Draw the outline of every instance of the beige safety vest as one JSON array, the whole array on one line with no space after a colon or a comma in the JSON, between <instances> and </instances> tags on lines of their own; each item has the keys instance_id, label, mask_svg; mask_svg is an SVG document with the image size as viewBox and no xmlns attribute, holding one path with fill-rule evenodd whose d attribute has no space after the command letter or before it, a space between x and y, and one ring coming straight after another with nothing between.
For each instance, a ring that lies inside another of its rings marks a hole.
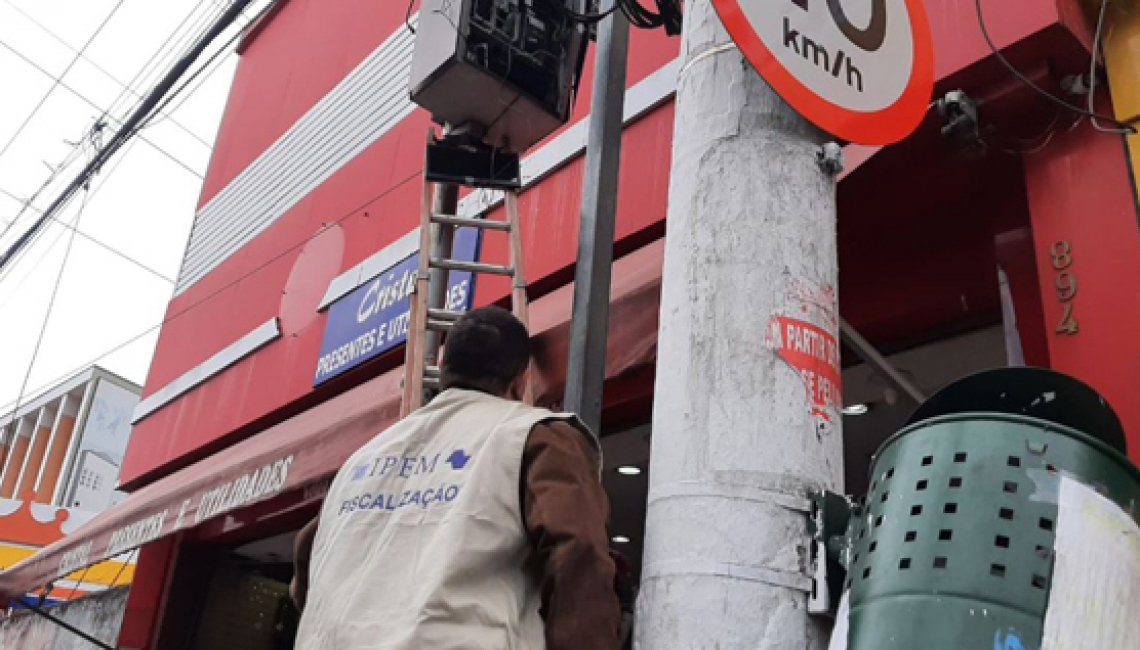
<instances>
[{"instance_id":1,"label":"beige safety vest","mask_svg":"<svg viewBox=\"0 0 1140 650\"><path fill-rule=\"evenodd\" d=\"M452 389L370 441L340 469L324 502L310 566L310 589L297 640L297 650L542 650L545 646L537 579L525 568L530 554L520 503L520 477L524 445L533 426L543 420L563 419L586 431L573 415L558 414L469 390Z\"/></svg>"}]
</instances>

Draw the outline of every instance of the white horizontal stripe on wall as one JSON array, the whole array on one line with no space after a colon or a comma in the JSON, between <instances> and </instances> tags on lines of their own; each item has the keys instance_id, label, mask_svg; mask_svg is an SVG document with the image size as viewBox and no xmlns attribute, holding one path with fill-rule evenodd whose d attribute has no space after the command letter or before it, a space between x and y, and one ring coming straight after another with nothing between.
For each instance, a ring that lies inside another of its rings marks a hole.
<instances>
[{"instance_id":1,"label":"white horizontal stripe on wall","mask_svg":"<svg viewBox=\"0 0 1140 650\"><path fill-rule=\"evenodd\" d=\"M176 294L184 291L261 232L414 110L407 87L414 40L413 34L402 23L399 28L197 213L178 279Z\"/></svg>"}]
</instances>

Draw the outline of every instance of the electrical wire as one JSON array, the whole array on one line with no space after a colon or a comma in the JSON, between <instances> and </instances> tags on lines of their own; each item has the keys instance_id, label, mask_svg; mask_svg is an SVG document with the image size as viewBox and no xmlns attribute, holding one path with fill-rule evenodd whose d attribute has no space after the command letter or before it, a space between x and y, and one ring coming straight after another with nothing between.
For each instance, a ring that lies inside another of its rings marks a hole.
<instances>
[{"instance_id":1,"label":"electrical wire","mask_svg":"<svg viewBox=\"0 0 1140 650\"><path fill-rule=\"evenodd\" d=\"M315 232L283 250L236 278L226 283L178 311L168 314L165 318L112 348L75 367L68 372L40 386L37 391L54 385L102 359L123 349L170 322L234 286L239 284L263 269L275 263L286 255L302 247L331 228L337 226L376 202L386 197L422 175L422 170L418 170L410 175L398 181L393 185L356 206L335 220L327 222Z\"/></svg>"},{"instance_id":2,"label":"electrical wire","mask_svg":"<svg viewBox=\"0 0 1140 650\"><path fill-rule=\"evenodd\" d=\"M408 3L405 15L405 25L409 32L410 32L414 35L416 34L416 30L411 23L411 18L413 11L415 0L409 0Z\"/></svg>"},{"instance_id":3,"label":"electrical wire","mask_svg":"<svg viewBox=\"0 0 1140 650\"><path fill-rule=\"evenodd\" d=\"M1097 83L1097 58L1100 52L1106 12L1109 2L1108 0L1101 0L1094 38L1089 75L1089 88L1087 100L1087 108L1091 121L1092 126L1098 131L1108 134L1118 134L1123 135L1133 134L1138 131L1130 126L1126 128L1106 128L1100 124L1095 112L1095 106Z\"/></svg>"},{"instance_id":4,"label":"electrical wire","mask_svg":"<svg viewBox=\"0 0 1140 650\"><path fill-rule=\"evenodd\" d=\"M88 202L92 202L107 184L134 147L137 141L131 141L124 149L123 155L116 159L109 170L101 174L99 184L92 190ZM12 263L0 272L0 284L12 274L11 268L15 268L25 253L21 252L19 256L13 259ZM11 290L12 294L16 293L28 276L26 275ZM39 239L40 235L37 233L25 250L30 251L32 247ZM36 268L47 255L47 250L43 255L34 262L31 268ZM50 250L64 233L61 232L49 246ZM29 204L29 208L43 215L43 211ZM0 304L0 310L8 303L6 301Z\"/></svg>"},{"instance_id":5,"label":"electrical wire","mask_svg":"<svg viewBox=\"0 0 1140 650\"><path fill-rule=\"evenodd\" d=\"M1121 130L1120 133L1135 134L1139 132L1135 126L1081 107L1064 100L1041 87L1030 79L1013 65L1000 51L993 40L988 30L985 19L981 0L975 0L975 6L980 29L987 44L994 55L1020 82L1057 105L1086 117L1112 124ZM1094 70L1096 53L1094 51Z\"/></svg>"},{"instance_id":6,"label":"electrical wire","mask_svg":"<svg viewBox=\"0 0 1140 650\"><path fill-rule=\"evenodd\" d=\"M42 214L42 210L33 207L34 202L55 180L60 174L68 168L75 161L82 148L80 143L76 143L63 162L58 165L55 169L38 189L26 201L22 201L23 205L19 211L8 223L0 234L1 241L15 225L27 210L31 208ZM86 133L80 141L81 142L85 141Z\"/></svg>"},{"instance_id":7,"label":"electrical wire","mask_svg":"<svg viewBox=\"0 0 1140 650\"><path fill-rule=\"evenodd\" d=\"M137 84L142 88L148 84L142 83L169 58L171 54L185 38L185 35L179 36L182 30L206 3L209 0L200 0L198 4L185 16L158 48L135 74L126 86L133 89ZM126 104L120 104L127 96L127 92L123 91L108 105L108 109L112 111L122 108ZM199 15L187 32L192 32L197 28L203 17ZM208 16L210 11L203 15Z\"/></svg>"},{"instance_id":8,"label":"electrical wire","mask_svg":"<svg viewBox=\"0 0 1140 650\"><path fill-rule=\"evenodd\" d=\"M259 13L252 18L248 18L245 27L239 28L230 39L216 50L207 61L194 72L179 86L175 89L157 106L152 114L140 129L160 123L161 119L153 119L159 114L214 62L219 61L218 66L204 77L203 81L218 68L224 59L218 60L221 56L231 54L230 49L242 36L247 28L257 22L277 5L278 0L274 0L266 5ZM194 90L187 97L192 95Z\"/></svg>"},{"instance_id":9,"label":"electrical wire","mask_svg":"<svg viewBox=\"0 0 1140 650\"><path fill-rule=\"evenodd\" d=\"M603 20L616 10L620 9L632 26L644 29L664 28L668 35L678 35L681 31L683 14L681 0L654 0L657 8L656 12L648 9L637 0L614 0L614 4L604 12L591 14L577 12L564 5L562 0L545 0L548 4L576 22L587 24L594 24Z\"/></svg>"},{"instance_id":10,"label":"electrical wire","mask_svg":"<svg viewBox=\"0 0 1140 650\"><path fill-rule=\"evenodd\" d=\"M51 95L62 82L62 80L78 62L86 50L99 35L125 2L125 0L119 0L115 6L69 63L58 77L52 77L56 80L51 87L46 91L30 114L25 119L0 150L0 159L4 156L34 118L39 112Z\"/></svg>"},{"instance_id":11,"label":"electrical wire","mask_svg":"<svg viewBox=\"0 0 1140 650\"><path fill-rule=\"evenodd\" d=\"M115 587L125 568L134 561L141 548L142 547L137 547L131 551L127 559L120 566L119 570L108 587L108 589Z\"/></svg>"},{"instance_id":12,"label":"electrical wire","mask_svg":"<svg viewBox=\"0 0 1140 650\"><path fill-rule=\"evenodd\" d=\"M122 124L121 120L107 114L107 110L97 104L47 71L25 55L18 51L2 40L0 40L0 46L8 50L43 74L57 81L59 86L70 92L90 106L119 123ZM150 140L140 135L140 139L145 142L157 151L199 179L204 179L203 175L191 167L186 163Z\"/></svg>"},{"instance_id":13,"label":"electrical wire","mask_svg":"<svg viewBox=\"0 0 1140 650\"><path fill-rule=\"evenodd\" d=\"M129 87L117 77L68 43L68 42L9 0L0 0L38 28L44 33L73 53L78 55L89 65L124 90L138 99L142 98L136 90ZM208 148L210 144L203 138L181 123L174 119L170 121L182 131Z\"/></svg>"},{"instance_id":14,"label":"electrical wire","mask_svg":"<svg viewBox=\"0 0 1140 650\"><path fill-rule=\"evenodd\" d=\"M75 230L68 239L64 255L51 292L46 313L40 328L35 345L32 352L32 356L25 373L12 412L17 415L22 399L39 353L51 316L66 267L75 238ZM85 189L83 200L82 198L74 224L78 226L87 203L88 193Z\"/></svg>"},{"instance_id":15,"label":"electrical wire","mask_svg":"<svg viewBox=\"0 0 1140 650\"><path fill-rule=\"evenodd\" d=\"M222 58L215 63L214 67L201 78L195 87L190 89L184 98L175 105L165 110L152 121L148 125L148 127L157 125L168 119L173 120L172 116L180 111L187 101L204 86L207 81L217 72L228 59Z\"/></svg>"}]
</instances>

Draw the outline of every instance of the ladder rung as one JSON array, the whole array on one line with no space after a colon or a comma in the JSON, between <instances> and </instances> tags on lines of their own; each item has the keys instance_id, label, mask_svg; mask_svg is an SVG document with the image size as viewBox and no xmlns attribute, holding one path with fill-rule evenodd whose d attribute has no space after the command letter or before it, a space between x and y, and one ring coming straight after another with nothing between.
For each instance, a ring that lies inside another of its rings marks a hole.
<instances>
[{"instance_id":1,"label":"ladder rung","mask_svg":"<svg viewBox=\"0 0 1140 650\"><path fill-rule=\"evenodd\" d=\"M430 261L430 267L459 271L464 271L476 273L484 273L508 276L513 275L514 269L509 266L505 266L463 261L457 260L432 258Z\"/></svg>"},{"instance_id":2,"label":"ladder rung","mask_svg":"<svg viewBox=\"0 0 1140 650\"><path fill-rule=\"evenodd\" d=\"M447 332L451 330L454 324L454 321L448 321L432 319L428 318L426 325L427 329L440 332Z\"/></svg>"},{"instance_id":3,"label":"ladder rung","mask_svg":"<svg viewBox=\"0 0 1140 650\"><path fill-rule=\"evenodd\" d=\"M438 389L440 386L440 379L436 378L425 377L423 380L423 386L430 388Z\"/></svg>"},{"instance_id":4,"label":"ladder rung","mask_svg":"<svg viewBox=\"0 0 1140 650\"><path fill-rule=\"evenodd\" d=\"M424 366L424 376L428 378L440 378L440 368L437 366Z\"/></svg>"},{"instance_id":5,"label":"ladder rung","mask_svg":"<svg viewBox=\"0 0 1140 650\"><path fill-rule=\"evenodd\" d=\"M432 213L432 221L436 223L446 224L459 227L470 227L505 231L509 231L511 226L508 222L488 219L479 219L442 214Z\"/></svg>"},{"instance_id":6,"label":"ladder rung","mask_svg":"<svg viewBox=\"0 0 1140 650\"><path fill-rule=\"evenodd\" d=\"M467 312L457 311L453 311L444 309L428 308L428 318L445 321L453 321L457 320Z\"/></svg>"}]
</instances>

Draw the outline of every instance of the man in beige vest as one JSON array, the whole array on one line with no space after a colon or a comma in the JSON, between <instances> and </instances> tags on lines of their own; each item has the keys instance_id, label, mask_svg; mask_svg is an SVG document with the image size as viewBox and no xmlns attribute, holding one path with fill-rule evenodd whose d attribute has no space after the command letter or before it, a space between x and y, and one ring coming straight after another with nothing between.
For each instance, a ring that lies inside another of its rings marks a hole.
<instances>
[{"instance_id":1,"label":"man in beige vest","mask_svg":"<svg viewBox=\"0 0 1140 650\"><path fill-rule=\"evenodd\" d=\"M449 334L441 370L442 393L429 404L383 432L352 456L337 474L318 518L298 535L294 596L303 611L296 646L299 650L617 650L621 615L614 589L614 565L608 554L608 502L600 482L600 449L596 438L573 416L532 407L519 402L530 361L530 342L525 327L505 310L484 307L460 318Z\"/></svg>"}]
</instances>

